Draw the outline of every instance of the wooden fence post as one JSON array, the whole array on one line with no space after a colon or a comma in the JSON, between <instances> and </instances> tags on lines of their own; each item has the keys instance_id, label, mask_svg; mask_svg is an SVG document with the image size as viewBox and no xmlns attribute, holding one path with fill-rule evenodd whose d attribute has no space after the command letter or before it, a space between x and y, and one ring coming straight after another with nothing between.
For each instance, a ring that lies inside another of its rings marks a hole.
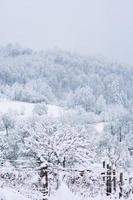
<instances>
[{"instance_id":1,"label":"wooden fence post","mask_svg":"<svg viewBox=\"0 0 133 200\"><path fill-rule=\"evenodd\" d=\"M106 178L105 180L105 171L101 174L103 175L103 180L105 183ZM104 171L106 166L106 165L105 161L103 161L103 165Z\"/></svg>"},{"instance_id":2,"label":"wooden fence post","mask_svg":"<svg viewBox=\"0 0 133 200\"><path fill-rule=\"evenodd\" d=\"M122 189L123 183L123 173L120 173L120 177L119 188L120 188L119 197L120 199L122 197L123 187Z\"/></svg>"},{"instance_id":3,"label":"wooden fence post","mask_svg":"<svg viewBox=\"0 0 133 200\"><path fill-rule=\"evenodd\" d=\"M107 165L107 174L106 187L106 192L107 196L111 195L112 191L112 187L111 174L111 165L110 167L108 163Z\"/></svg>"},{"instance_id":4,"label":"wooden fence post","mask_svg":"<svg viewBox=\"0 0 133 200\"><path fill-rule=\"evenodd\" d=\"M114 168L113 170L113 189L115 193L116 191L116 172Z\"/></svg>"},{"instance_id":5,"label":"wooden fence post","mask_svg":"<svg viewBox=\"0 0 133 200\"><path fill-rule=\"evenodd\" d=\"M41 200L47 200L48 192L48 166L47 165L40 168L40 174L39 174L41 179L40 183L41 182L42 189L41 190L41 191L43 195L43 199Z\"/></svg>"}]
</instances>

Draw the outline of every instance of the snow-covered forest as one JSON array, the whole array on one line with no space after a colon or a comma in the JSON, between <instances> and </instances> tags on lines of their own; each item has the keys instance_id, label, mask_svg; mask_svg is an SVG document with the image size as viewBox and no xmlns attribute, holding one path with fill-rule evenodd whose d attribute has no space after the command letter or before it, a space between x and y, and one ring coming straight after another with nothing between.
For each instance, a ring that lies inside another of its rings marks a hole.
<instances>
[{"instance_id":1,"label":"snow-covered forest","mask_svg":"<svg viewBox=\"0 0 133 200\"><path fill-rule=\"evenodd\" d=\"M98 59L90 57L84 57L57 49L45 51L36 52L28 48L23 48L18 45L9 45L0 48L0 198L3 200L45 200L67 199L76 200L84 200L89 199L96 200L112 198L113 199L132 199L133 195L133 91L133 68L116 62L110 62L104 59Z\"/></svg>"}]
</instances>

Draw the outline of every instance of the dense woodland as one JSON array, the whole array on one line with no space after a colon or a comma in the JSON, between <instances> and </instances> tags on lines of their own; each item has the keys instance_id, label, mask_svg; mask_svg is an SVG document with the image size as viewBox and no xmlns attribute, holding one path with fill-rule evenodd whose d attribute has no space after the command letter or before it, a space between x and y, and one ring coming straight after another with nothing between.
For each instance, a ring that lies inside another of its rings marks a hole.
<instances>
[{"instance_id":1,"label":"dense woodland","mask_svg":"<svg viewBox=\"0 0 133 200\"><path fill-rule=\"evenodd\" d=\"M20 116L10 111L4 114L0 113L0 159L1 157L0 177L1 185L15 187L21 193L25 192L26 195L32 199L42 199L42 195L52 194L59 188L62 181L66 183L72 192L77 193L84 197L100 195L104 194L105 188L100 176L102 163L104 161L109 162L119 173L119 170L130 179L130 184L123 186L123 195L127 197L128 192L132 190L133 166L133 71L133 67L115 62L110 62L104 59L98 59L90 57L85 57L57 49L45 51L36 52L30 49L15 45L10 44L5 47L0 47L0 98L31 103L34 105L33 115L29 117ZM47 114L47 106L49 104L58 106L67 111L57 119L51 119ZM99 134L94 128L95 124L104 124L104 130Z\"/></svg>"},{"instance_id":2,"label":"dense woodland","mask_svg":"<svg viewBox=\"0 0 133 200\"><path fill-rule=\"evenodd\" d=\"M115 62L110 63L104 60L98 60L94 58L86 58L63 51L56 49L50 51L44 52L35 52L29 49L24 49L18 46L7 45L7 47L0 48L0 77L1 89L0 93L1 97L5 96L13 99L30 102L49 102L47 103L55 102L59 104L63 103L68 106L72 106L81 105L84 109L88 111L101 112L96 109L96 105L100 102L107 105L112 104L116 104L121 105L129 109L131 108L133 97L132 91L133 77L133 71L132 67L125 66ZM83 97L83 99L79 97Z\"/></svg>"}]
</instances>

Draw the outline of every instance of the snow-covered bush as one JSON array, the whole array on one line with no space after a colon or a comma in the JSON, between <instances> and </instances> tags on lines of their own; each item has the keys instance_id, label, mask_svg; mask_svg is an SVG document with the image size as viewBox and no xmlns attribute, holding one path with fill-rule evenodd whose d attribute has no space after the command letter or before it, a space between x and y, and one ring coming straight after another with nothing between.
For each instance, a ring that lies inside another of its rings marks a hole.
<instances>
[{"instance_id":1,"label":"snow-covered bush","mask_svg":"<svg viewBox=\"0 0 133 200\"><path fill-rule=\"evenodd\" d=\"M37 103L36 105L35 103L34 109L35 110L33 110L35 114L42 115L48 114L47 113L47 109L48 111L46 103Z\"/></svg>"}]
</instances>

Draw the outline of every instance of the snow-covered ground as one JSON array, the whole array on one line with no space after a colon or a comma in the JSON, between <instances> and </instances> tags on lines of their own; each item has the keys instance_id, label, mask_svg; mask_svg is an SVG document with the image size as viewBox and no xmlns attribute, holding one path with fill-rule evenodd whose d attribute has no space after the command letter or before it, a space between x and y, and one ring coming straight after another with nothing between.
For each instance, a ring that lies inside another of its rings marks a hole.
<instances>
[{"instance_id":1,"label":"snow-covered ground","mask_svg":"<svg viewBox=\"0 0 133 200\"><path fill-rule=\"evenodd\" d=\"M28 116L32 114L33 106L33 104L29 103L22 102L16 101L12 101L4 99L3 101L1 98L0 103L0 113L5 113L9 111L11 112L15 112L19 115L25 114L24 115Z\"/></svg>"},{"instance_id":2,"label":"snow-covered ground","mask_svg":"<svg viewBox=\"0 0 133 200\"><path fill-rule=\"evenodd\" d=\"M0 99L0 113L14 112L19 115L25 115L23 116L27 117L32 115L35 104L31 103L22 102L18 101L13 101L4 99ZM48 113L47 113L49 117L56 117L54 118L61 116L59 115L63 114L63 109L61 107L54 105L47 105L48 111Z\"/></svg>"},{"instance_id":3,"label":"snow-covered ground","mask_svg":"<svg viewBox=\"0 0 133 200\"><path fill-rule=\"evenodd\" d=\"M19 194L19 192L17 192L14 190L10 188L6 187L4 188L0 188L0 200L30 200L24 197L24 196Z\"/></svg>"},{"instance_id":4,"label":"snow-covered ground","mask_svg":"<svg viewBox=\"0 0 133 200\"><path fill-rule=\"evenodd\" d=\"M33 114L33 110L35 105L36 104L23 102L17 101L13 101L5 99L0 99L0 113L4 113L11 112L15 113L19 115L25 115L23 116L28 117L32 115ZM48 110L47 113L48 117L57 118L62 116L66 113L67 115L67 110L66 110L61 107L54 105L49 105L51 104L47 105ZM102 132L104 128L104 124L102 123L98 123L94 125L94 129L99 133L101 133Z\"/></svg>"},{"instance_id":5,"label":"snow-covered ground","mask_svg":"<svg viewBox=\"0 0 133 200\"><path fill-rule=\"evenodd\" d=\"M86 197L86 198L79 195L76 195L71 192L65 184L62 184L60 188L56 193L56 194L50 197L49 200L111 200L109 199L113 200L117 200L115 196L114 199L112 196L112 198L105 196L98 195L97 197ZM125 199L120 199L123 200ZM128 199L131 200L133 199Z\"/></svg>"},{"instance_id":6,"label":"snow-covered ground","mask_svg":"<svg viewBox=\"0 0 133 200\"><path fill-rule=\"evenodd\" d=\"M78 196L73 194L68 188L65 184L62 184L58 191L57 191L55 195L51 196L49 200L85 200L85 198L82 198Z\"/></svg>"},{"instance_id":7,"label":"snow-covered ground","mask_svg":"<svg viewBox=\"0 0 133 200\"><path fill-rule=\"evenodd\" d=\"M50 118L51 116L55 118L60 117L64 112L63 108L62 108L58 106L53 105L49 105L47 106L48 108L48 113L47 113Z\"/></svg>"},{"instance_id":8,"label":"snow-covered ground","mask_svg":"<svg viewBox=\"0 0 133 200\"><path fill-rule=\"evenodd\" d=\"M55 194L48 198L48 200L110 200L110 197L98 195L97 197L91 197L87 198L79 196L78 196L74 194L69 190L65 184L62 184L60 188ZM0 200L32 200L28 198L25 198L25 197L14 190L10 188L6 187L7 188L0 188ZM117 198L115 197L113 198L112 196L111 200L117 200ZM132 198L127 199L130 200L132 200ZM121 200L124 200L122 197Z\"/></svg>"},{"instance_id":9,"label":"snow-covered ground","mask_svg":"<svg viewBox=\"0 0 133 200\"><path fill-rule=\"evenodd\" d=\"M78 196L73 194L68 188L65 184L62 184L60 188L53 196L49 197L49 200L87 200L84 198L78 197ZM27 198L26 198L18 192L10 188L6 187L2 188L0 188L0 200L31 200Z\"/></svg>"},{"instance_id":10,"label":"snow-covered ground","mask_svg":"<svg viewBox=\"0 0 133 200\"><path fill-rule=\"evenodd\" d=\"M98 123L95 125L95 129L98 133L102 133L102 132L104 128L104 124L101 122L102 123Z\"/></svg>"}]
</instances>

